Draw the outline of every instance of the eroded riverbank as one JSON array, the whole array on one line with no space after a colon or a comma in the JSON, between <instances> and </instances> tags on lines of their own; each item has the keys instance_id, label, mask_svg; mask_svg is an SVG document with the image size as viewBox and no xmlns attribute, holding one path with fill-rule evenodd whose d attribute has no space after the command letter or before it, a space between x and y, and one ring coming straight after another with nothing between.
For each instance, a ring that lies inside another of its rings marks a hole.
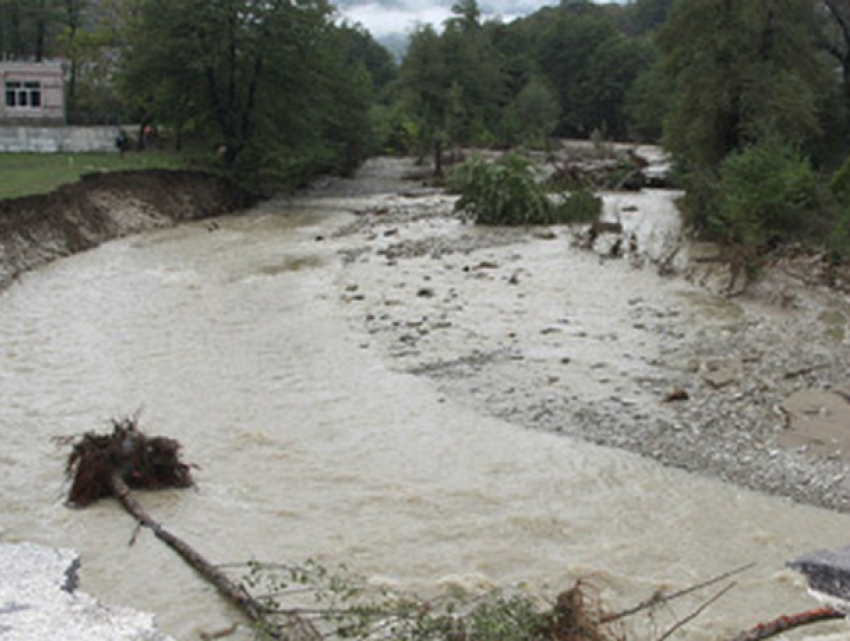
<instances>
[{"instance_id":1,"label":"eroded riverbank","mask_svg":"<svg viewBox=\"0 0 850 641\"><path fill-rule=\"evenodd\" d=\"M50 193L0 201L0 291L19 275L62 257L95 247L111 239L147 230L171 226L181 222L220 215L250 206L256 199L220 176L194 171L149 170L88 174L78 182L65 185Z\"/></svg>"}]
</instances>

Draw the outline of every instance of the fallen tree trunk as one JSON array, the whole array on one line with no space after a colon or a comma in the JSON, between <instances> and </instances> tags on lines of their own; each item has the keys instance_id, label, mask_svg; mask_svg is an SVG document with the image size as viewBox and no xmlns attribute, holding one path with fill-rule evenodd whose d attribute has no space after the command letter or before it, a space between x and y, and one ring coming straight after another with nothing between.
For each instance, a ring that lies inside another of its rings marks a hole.
<instances>
[{"instance_id":1,"label":"fallen tree trunk","mask_svg":"<svg viewBox=\"0 0 850 641\"><path fill-rule=\"evenodd\" d=\"M156 537L173 549L185 561L208 581L213 584L220 593L242 611L250 621L257 623L263 620L264 611L262 606L242 588L234 582L185 542L164 528L151 517L147 513L133 496L129 488L118 473L113 473L111 477L111 485L115 496L126 510L142 525L150 529Z\"/></svg>"},{"instance_id":2,"label":"fallen tree trunk","mask_svg":"<svg viewBox=\"0 0 850 641\"><path fill-rule=\"evenodd\" d=\"M141 525L149 529L213 586L253 624L263 630L266 639L284 639L290 636L282 626L272 624L269 620L267 608L238 583L232 580L184 541L167 530L150 516L132 495L131 488L155 489L191 487L193 483L189 466L180 460L180 444L176 440L163 437L148 437L137 429L137 416L112 420L113 430L111 434L86 433L75 441L66 466L66 473L72 480L68 503L82 508L104 498L114 496L131 516ZM287 617L291 629L310 630L310 625L294 614Z\"/></svg>"}]
</instances>

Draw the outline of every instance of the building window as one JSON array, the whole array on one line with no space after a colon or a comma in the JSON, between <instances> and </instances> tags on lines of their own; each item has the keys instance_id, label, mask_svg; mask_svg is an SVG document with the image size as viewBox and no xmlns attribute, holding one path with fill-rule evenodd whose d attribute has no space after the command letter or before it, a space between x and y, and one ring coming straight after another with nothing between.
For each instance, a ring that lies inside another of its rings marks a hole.
<instances>
[{"instance_id":1,"label":"building window","mask_svg":"<svg viewBox=\"0 0 850 641\"><path fill-rule=\"evenodd\" d=\"M13 108L40 108L42 103L41 100L41 83L37 81L29 81L25 82L15 81L7 81L5 84L5 106Z\"/></svg>"}]
</instances>

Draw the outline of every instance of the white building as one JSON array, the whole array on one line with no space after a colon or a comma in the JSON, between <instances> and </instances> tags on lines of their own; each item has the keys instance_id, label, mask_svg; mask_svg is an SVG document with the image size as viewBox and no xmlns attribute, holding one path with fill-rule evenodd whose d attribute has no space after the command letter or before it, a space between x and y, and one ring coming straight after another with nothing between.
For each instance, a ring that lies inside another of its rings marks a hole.
<instances>
[{"instance_id":1,"label":"white building","mask_svg":"<svg viewBox=\"0 0 850 641\"><path fill-rule=\"evenodd\" d=\"M0 103L0 124L27 125L60 125L65 123L65 105L63 71L62 63L56 61L40 62L0 61L0 87L4 91Z\"/></svg>"}]
</instances>

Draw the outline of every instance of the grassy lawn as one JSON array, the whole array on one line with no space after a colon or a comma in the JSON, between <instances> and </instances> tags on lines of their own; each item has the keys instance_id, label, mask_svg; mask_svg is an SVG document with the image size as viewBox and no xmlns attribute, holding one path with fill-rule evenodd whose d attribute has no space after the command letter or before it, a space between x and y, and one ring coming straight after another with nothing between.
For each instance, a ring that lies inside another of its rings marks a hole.
<instances>
[{"instance_id":1,"label":"grassy lawn","mask_svg":"<svg viewBox=\"0 0 850 641\"><path fill-rule=\"evenodd\" d=\"M158 151L146 151L142 153L128 152L122 157L117 153L0 153L0 199L12 198L20 196L49 192L62 184L78 180L81 175L94 172L154 168L182 168L187 166L186 158L174 152Z\"/></svg>"}]
</instances>

